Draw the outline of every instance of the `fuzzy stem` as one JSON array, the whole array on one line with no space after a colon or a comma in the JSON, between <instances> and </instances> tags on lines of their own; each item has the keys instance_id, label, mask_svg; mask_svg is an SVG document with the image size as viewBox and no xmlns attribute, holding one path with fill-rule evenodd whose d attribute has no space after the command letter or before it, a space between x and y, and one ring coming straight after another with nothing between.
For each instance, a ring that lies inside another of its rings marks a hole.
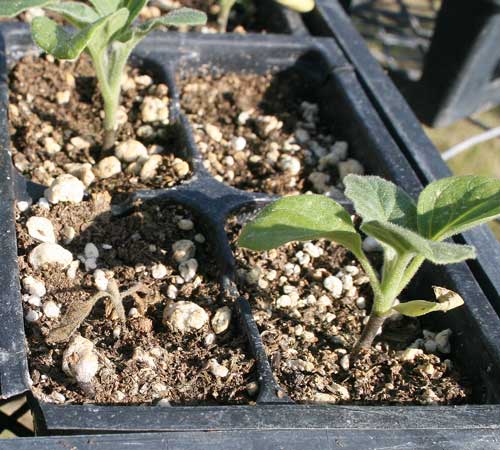
<instances>
[{"instance_id":1,"label":"fuzzy stem","mask_svg":"<svg viewBox=\"0 0 500 450\"><path fill-rule=\"evenodd\" d=\"M382 295L380 284L377 274L373 268L370 262L362 250L361 250L354 253L357 258L363 269L366 273L370 281L370 284L374 293L375 298L381 297Z\"/></svg>"},{"instance_id":2,"label":"fuzzy stem","mask_svg":"<svg viewBox=\"0 0 500 450\"><path fill-rule=\"evenodd\" d=\"M397 295L405 288L415 275L423 263L425 259L423 256L416 256L407 267L400 282L399 286L399 290Z\"/></svg>"},{"instance_id":3,"label":"fuzzy stem","mask_svg":"<svg viewBox=\"0 0 500 450\"><path fill-rule=\"evenodd\" d=\"M223 33L227 32L227 26L229 18L230 13L232 8L236 2L236 0L220 0L219 4L220 6L220 11L218 17L219 31Z\"/></svg>"},{"instance_id":4,"label":"fuzzy stem","mask_svg":"<svg viewBox=\"0 0 500 450\"><path fill-rule=\"evenodd\" d=\"M107 151L113 148L115 144L116 140L116 130L110 129L105 129L104 131L102 147L104 151Z\"/></svg>"},{"instance_id":5,"label":"fuzzy stem","mask_svg":"<svg viewBox=\"0 0 500 450\"><path fill-rule=\"evenodd\" d=\"M361 337L355 345L351 353L351 357L356 357L361 350L367 349L371 347L380 327L381 327L386 319L386 316L379 316L373 313L370 316L368 321L363 330Z\"/></svg>"},{"instance_id":6,"label":"fuzzy stem","mask_svg":"<svg viewBox=\"0 0 500 450\"><path fill-rule=\"evenodd\" d=\"M103 139L103 148L105 151L110 149L115 145L117 130L117 115L120 103L121 85L121 79L126 62L131 51L123 51L123 47L116 46L98 51L89 50L94 66L104 106L104 119L103 126L104 130Z\"/></svg>"}]
</instances>

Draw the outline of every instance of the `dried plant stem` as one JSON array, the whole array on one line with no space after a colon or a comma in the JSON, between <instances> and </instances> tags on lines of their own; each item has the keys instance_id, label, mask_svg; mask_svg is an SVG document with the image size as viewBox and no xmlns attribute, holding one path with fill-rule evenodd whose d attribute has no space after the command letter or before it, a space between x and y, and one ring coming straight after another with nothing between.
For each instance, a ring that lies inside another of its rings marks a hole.
<instances>
[{"instance_id":1,"label":"dried plant stem","mask_svg":"<svg viewBox=\"0 0 500 450\"><path fill-rule=\"evenodd\" d=\"M123 299L129 296L135 296L136 292L148 293L148 291L142 284L138 284L120 293L116 280L110 278L106 291L96 293L93 297L85 301L78 301L71 304L58 326L52 330L47 338L47 343L57 343L67 341L89 315L97 301L103 298L110 298L113 310L115 311L119 319L124 323L126 322L126 316L123 304Z\"/></svg>"}]
</instances>

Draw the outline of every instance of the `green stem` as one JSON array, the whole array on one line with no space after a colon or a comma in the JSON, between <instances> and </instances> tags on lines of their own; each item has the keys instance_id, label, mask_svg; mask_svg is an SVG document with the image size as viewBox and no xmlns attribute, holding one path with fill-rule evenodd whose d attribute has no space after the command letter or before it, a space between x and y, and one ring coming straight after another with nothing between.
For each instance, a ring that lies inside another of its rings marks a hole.
<instances>
[{"instance_id":1,"label":"green stem","mask_svg":"<svg viewBox=\"0 0 500 450\"><path fill-rule=\"evenodd\" d=\"M425 259L424 257L419 255L415 257L407 267L400 282L396 296L405 288L415 275L421 266Z\"/></svg>"},{"instance_id":2,"label":"green stem","mask_svg":"<svg viewBox=\"0 0 500 450\"><path fill-rule=\"evenodd\" d=\"M107 50L97 52L89 49L90 56L91 56L96 73L96 76L103 101L104 107L104 141L103 146L104 150L108 150L114 145L114 141L116 129L116 117L118 109L119 98L116 98L112 89L108 75L110 67Z\"/></svg>"},{"instance_id":3,"label":"green stem","mask_svg":"<svg viewBox=\"0 0 500 450\"><path fill-rule=\"evenodd\" d=\"M377 275L370 262L362 250L355 252L355 255L368 277L370 281L371 286L374 293L375 298L382 296L382 293L379 280Z\"/></svg>"},{"instance_id":4,"label":"green stem","mask_svg":"<svg viewBox=\"0 0 500 450\"><path fill-rule=\"evenodd\" d=\"M98 52L90 51L89 52L93 61L104 105L104 130L103 149L108 150L114 146L116 137L117 125L117 115L120 103L121 85L121 81L125 66L133 46L115 44L112 48L103 50Z\"/></svg>"},{"instance_id":5,"label":"green stem","mask_svg":"<svg viewBox=\"0 0 500 450\"><path fill-rule=\"evenodd\" d=\"M226 32L229 16L232 8L236 2L236 0L220 0L219 4L220 6L220 11L218 17L219 32Z\"/></svg>"},{"instance_id":6,"label":"green stem","mask_svg":"<svg viewBox=\"0 0 500 450\"><path fill-rule=\"evenodd\" d=\"M390 270L385 271L381 286L382 295L379 301L374 304L374 312L381 316L386 315L393 305L396 298L400 291L400 286L406 272L408 266L413 257L413 254L405 254L399 255L398 253L390 263Z\"/></svg>"}]
</instances>

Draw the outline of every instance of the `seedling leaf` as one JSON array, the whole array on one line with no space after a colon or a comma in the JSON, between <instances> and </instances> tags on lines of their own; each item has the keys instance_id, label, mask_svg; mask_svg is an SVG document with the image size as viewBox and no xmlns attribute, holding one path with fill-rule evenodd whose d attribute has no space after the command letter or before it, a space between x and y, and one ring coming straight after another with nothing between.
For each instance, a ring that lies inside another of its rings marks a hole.
<instances>
[{"instance_id":1,"label":"seedling leaf","mask_svg":"<svg viewBox=\"0 0 500 450\"><path fill-rule=\"evenodd\" d=\"M35 43L46 52L62 60L72 60L77 58L86 47L89 42L96 33L107 21L108 17L103 18L92 24L88 25L78 32L73 34L66 31L54 21L44 16L34 18L32 25L32 32Z\"/></svg>"},{"instance_id":2,"label":"seedling leaf","mask_svg":"<svg viewBox=\"0 0 500 450\"><path fill-rule=\"evenodd\" d=\"M100 15L101 16L105 16L113 13L121 7L123 0L89 0L89 1Z\"/></svg>"},{"instance_id":3,"label":"seedling leaf","mask_svg":"<svg viewBox=\"0 0 500 450\"><path fill-rule=\"evenodd\" d=\"M129 10L126 8L122 8L108 16L105 25L99 28L88 44L90 49L95 52L101 52L107 48L112 37L125 26L129 18Z\"/></svg>"},{"instance_id":4,"label":"seedling leaf","mask_svg":"<svg viewBox=\"0 0 500 450\"><path fill-rule=\"evenodd\" d=\"M26 10L35 7L41 7L45 6L59 3L59 0L0 0L0 17L14 17Z\"/></svg>"},{"instance_id":5,"label":"seedling leaf","mask_svg":"<svg viewBox=\"0 0 500 450\"><path fill-rule=\"evenodd\" d=\"M338 242L357 254L361 253L361 238L357 233L347 212L342 206L327 197L319 195L302 195L298 196L285 197L266 207L259 213L256 219L244 227L238 241L239 245L254 250L268 250L292 241L304 241L323 238Z\"/></svg>"},{"instance_id":6,"label":"seedling leaf","mask_svg":"<svg viewBox=\"0 0 500 450\"><path fill-rule=\"evenodd\" d=\"M129 0L126 2L126 6L129 11L129 15L128 24L131 24L134 20L139 14L143 7L147 4L149 0Z\"/></svg>"},{"instance_id":7,"label":"seedling leaf","mask_svg":"<svg viewBox=\"0 0 500 450\"><path fill-rule=\"evenodd\" d=\"M445 288L434 286L434 292L438 301L439 302L433 302L422 300L416 300L403 303L394 306L393 309L404 315L411 317L416 317L436 311L441 311L446 312L452 309L462 306L465 303L460 295L452 291Z\"/></svg>"},{"instance_id":8,"label":"seedling leaf","mask_svg":"<svg viewBox=\"0 0 500 450\"><path fill-rule=\"evenodd\" d=\"M86 25L91 24L99 20L99 16L93 8L80 2L69 1L63 3L47 6L47 9L62 15L67 21L76 26L82 28Z\"/></svg>"},{"instance_id":9,"label":"seedling leaf","mask_svg":"<svg viewBox=\"0 0 500 450\"><path fill-rule=\"evenodd\" d=\"M420 234L430 239L441 240L467 230L473 227L489 221L500 215L500 180L483 176L455 176L442 179L429 184L421 193L417 204L418 218L418 229Z\"/></svg>"},{"instance_id":10,"label":"seedling leaf","mask_svg":"<svg viewBox=\"0 0 500 450\"><path fill-rule=\"evenodd\" d=\"M390 246L400 255L409 254L420 255L436 264L443 264L456 263L468 259L475 258L475 249L470 246L448 243L432 241L424 238L412 231L388 222L372 221L364 223L361 228L365 233L373 237L383 243Z\"/></svg>"},{"instance_id":11,"label":"seedling leaf","mask_svg":"<svg viewBox=\"0 0 500 450\"><path fill-rule=\"evenodd\" d=\"M193 26L206 24L207 20L206 14L197 10L189 8L180 8L169 13L161 17L148 20L143 24L137 27L138 34L144 35L159 27L166 26L179 26L186 25Z\"/></svg>"},{"instance_id":12,"label":"seedling leaf","mask_svg":"<svg viewBox=\"0 0 500 450\"><path fill-rule=\"evenodd\" d=\"M345 194L354 204L356 212L366 221L373 221L390 222L415 231L417 230L417 210L416 205L412 198L405 192L394 184L377 176L369 176L349 175L343 179L346 188Z\"/></svg>"}]
</instances>

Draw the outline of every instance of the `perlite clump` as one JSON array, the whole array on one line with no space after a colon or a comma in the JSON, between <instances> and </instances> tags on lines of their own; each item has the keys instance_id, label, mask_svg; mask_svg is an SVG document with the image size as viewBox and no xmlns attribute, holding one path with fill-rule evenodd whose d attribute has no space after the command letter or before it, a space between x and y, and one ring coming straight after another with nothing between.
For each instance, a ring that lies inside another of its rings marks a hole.
<instances>
[{"instance_id":1,"label":"perlite clump","mask_svg":"<svg viewBox=\"0 0 500 450\"><path fill-rule=\"evenodd\" d=\"M396 299L412 279L425 260L435 264L451 264L475 257L475 248L443 240L500 216L500 180L481 176L457 176L445 178L429 184L421 193L417 202L394 184L376 176L350 175L344 178L345 194L353 203L356 212L362 219L361 232L377 240L383 248L383 264L380 277L362 249L362 235L354 226L350 215L341 205L322 195L302 195L283 198L263 209L254 220L244 227L238 241L240 246L254 250L270 250L292 241L305 241L322 238L334 241L350 250L358 260L369 277L374 296L373 305L368 322L352 353L356 354L362 349L370 347L384 321L395 310L404 315L414 317L437 311L447 311L462 305L463 301L459 295L445 288L435 287L434 291L437 301L415 300L397 304Z\"/></svg>"},{"instance_id":2,"label":"perlite clump","mask_svg":"<svg viewBox=\"0 0 500 450\"><path fill-rule=\"evenodd\" d=\"M119 108L122 78L128 58L135 47L153 30L169 26L194 25L205 25L207 18L204 13L190 8L180 8L160 17L149 20L141 24L134 25L135 20L141 11L147 4L149 0L89 0L90 5L85 2L52 0L1 0L0 5L0 17L14 17L30 8L41 7L67 21L75 29L71 32L46 16L37 17L32 20L32 34L34 42L43 50L60 60L75 60L84 52L88 53L93 63L104 105L104 128L103 149L110 149L115 143L117 127L117 116Z\"/></svg>"}]
</instances>

